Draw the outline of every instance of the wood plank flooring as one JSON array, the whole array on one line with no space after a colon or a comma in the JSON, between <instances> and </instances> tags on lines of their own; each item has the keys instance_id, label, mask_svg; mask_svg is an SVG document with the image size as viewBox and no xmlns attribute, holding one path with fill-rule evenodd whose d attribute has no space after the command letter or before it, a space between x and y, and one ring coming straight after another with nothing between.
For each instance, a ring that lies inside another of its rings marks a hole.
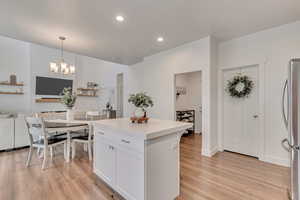
<instances>
[{"instance_id":1,"label":"wood plank flooring","mask_svg":"<svg viewBox=\"0 0 300 200\"><path fill-rule=\"evenodd\" d=\"M227 152L221 152L210 158L201 156L201 136L197 136L183 137L181 141L181 193L180 200L263 200L287 200L286 187L288 184L288 168L262 162L254 158L233 153Z\"/></svg>"},{"instance_id":2,"label":"wood plank flooring","mask_svg":"<svg viewBox=\"0 0 300 200\"><path fill-rule=\"evenodd\" d=\"M288 182L288 168L278 166L261 162L255 159L240 155L226 152L219 153L211 158L201 156L201 136L190 136L188 137L183 137L181 143L181 194L178 200L286 200L286 194L285 188ZM54 160L49 163L47 170L41 171L41 160L37 158L36 153L33 157L32 164L29 168L24 167L28 149L24 149L11 152L4 152L0 153L0 200L113 200L121 200L122 198L116 194L92 173L92 165L88 160L87 154L83 152L77 154L77 158L68 164L64 162L62 153L57 151Z\"/></svg>"}]
</instances>

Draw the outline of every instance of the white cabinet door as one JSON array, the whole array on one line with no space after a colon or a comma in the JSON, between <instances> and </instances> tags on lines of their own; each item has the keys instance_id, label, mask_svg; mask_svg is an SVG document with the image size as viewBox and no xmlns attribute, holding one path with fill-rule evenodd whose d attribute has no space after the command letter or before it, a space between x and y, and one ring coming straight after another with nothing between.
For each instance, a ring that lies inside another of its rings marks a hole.
<instances>
[{"instance_id":1,"label":"white cabinet door","mask_svg":"<svg viewBox=\"0 0 300 200\"><path fill-rule=\"evenodd\" d=\"M141 153L131 151L125 148L118 147L116 150L116 190L124 197L129 200L139 200L144 199L144 163L143 154Z\"/></svg>"},{"instance_id":2,"label":"white cabinet door","mask_svg":"<svg viewBox=\"0 0 300 200\"><path fill-rule=\"evenodd\" d=\"M0 119L0 150L10 149L13 148L14 144L14 119L12 118L8 118L10 119Z\"/></svg>"},{"instance_id":3,"label":"white cabinet door","mask_svg":"<svg viewBox=\"0 0 300 200\"><path fill-rule=\"evenodd\" d=\"M28 131L26 125L24 118L19 117L21 118L15 118L15 139L14 146L15 148L27 146L29 145L29 137L27 131Z\"/></svg>"},{"instance_id":4,"label":"white cabinet door","mask_svg":"<svg viewBox=\"0 0 300 200\"><path fill-rule=\"evenodd\" d=\"M115 182L115 158L116 158L115 154L114 147L107 142L106 140L101 137L97 136L97 132L95 137L94 154L94 169L95 173L99 176L108 184L113 187L113 186Z\"/></svg>"},{"instance_id":5,"label":"white cabinet door","mask_svg":"<svg viewBox=\"0 0 300 200\"><path fill-rule=\"evenodd\" d=\"M258 118L259 106L259 100L258 91L259 87L258 76L258 66L252 66L245 68L225 71L223 75L223 83L224 87L223 100L223 125L224 145L224 149L227 150L256 157L258 157L259 147L259 122ZM228 81L240 73L243 75L247 75L254 82L254 86L248 98L235 98L230 96L226 90Z\"/></svg>"}]
</instances>

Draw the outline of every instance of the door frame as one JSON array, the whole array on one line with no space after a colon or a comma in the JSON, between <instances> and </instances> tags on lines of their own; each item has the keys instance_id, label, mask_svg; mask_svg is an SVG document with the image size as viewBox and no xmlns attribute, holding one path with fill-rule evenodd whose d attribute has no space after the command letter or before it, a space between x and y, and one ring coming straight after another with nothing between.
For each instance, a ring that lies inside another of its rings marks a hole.
<instances>
[{"instance_id":1,"label":"door frame","mask_svg":"<svg viewBox=\"0 0 300 200\"><path fill-rule=\"evenodd\" d=\"M174 118L175 121L176 119L176 76L178 75L190 73L200 72L201 80L200 85L201 83L201 128L202 144L201 143L202 154L206 143L209 143L206 141L208 138L207 134L206 136L206 131L203 130L204 123L207 123L204 121L203 106L203 71L202 69L198 69L200 70L187 71L174 73L173 76L173 106L174 114L173 112Z\"/></svg>"},{"instance_id":2,"label":"door frame","mask_svg":"<svg viewBox=\"0 0 300 200\"><path fill-rule=\"evenodd\" d=\"M223 81L223 74L225 71L241 69L254 66L258 67L258 78L259 86L258 90L259 100L259 136L258 140L259 142L258 159L264 161L265 159L265 98L264 93L265 89L265 63L256 63L254 64L249 64L231 67L225 67L219 68L218 73L218 81L219 79L218 88L218 139L218 143L219 151L224 151L224 136L223 129L224 131L223 108L223 90L224 86Z\"/></svg>"}]
</instances>

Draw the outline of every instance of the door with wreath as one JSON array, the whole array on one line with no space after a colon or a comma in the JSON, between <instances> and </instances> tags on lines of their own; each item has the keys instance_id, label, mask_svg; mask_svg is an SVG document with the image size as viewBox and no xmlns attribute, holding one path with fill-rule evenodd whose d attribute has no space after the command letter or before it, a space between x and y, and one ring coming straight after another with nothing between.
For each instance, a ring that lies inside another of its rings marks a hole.
<instances>
[{"instance_id":1,"label":"door with wreath","mask_svg":"<svg viewBox=\"0 0 300 200\"><path fill-rule=\"evenodd\" d=\"M223 83L224 87L223 98L223 144L224 150L235 152L251 156L258 157L259 151L259 114L259 96L258 65L223 71Z\"/></svg>"}]
</instances>

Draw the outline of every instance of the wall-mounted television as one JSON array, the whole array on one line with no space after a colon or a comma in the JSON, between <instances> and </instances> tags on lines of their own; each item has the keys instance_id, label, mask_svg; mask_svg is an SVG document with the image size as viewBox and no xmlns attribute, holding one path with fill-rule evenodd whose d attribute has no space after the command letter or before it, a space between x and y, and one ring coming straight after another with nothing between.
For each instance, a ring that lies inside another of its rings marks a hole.
<instances>
[{"instance_id":1,"label":"wall-mounted television","mask_svg":"<svg viewBox=\"0 0 300 200\"><path fill-rule=\"evenodd\" d=\"M36 76L36 95L53 95L57 96L61 95L63 89L66 88L70 88L72 89L73 84L73 80L65 79L53 78Z\"/></svg>"}]
</instances>

